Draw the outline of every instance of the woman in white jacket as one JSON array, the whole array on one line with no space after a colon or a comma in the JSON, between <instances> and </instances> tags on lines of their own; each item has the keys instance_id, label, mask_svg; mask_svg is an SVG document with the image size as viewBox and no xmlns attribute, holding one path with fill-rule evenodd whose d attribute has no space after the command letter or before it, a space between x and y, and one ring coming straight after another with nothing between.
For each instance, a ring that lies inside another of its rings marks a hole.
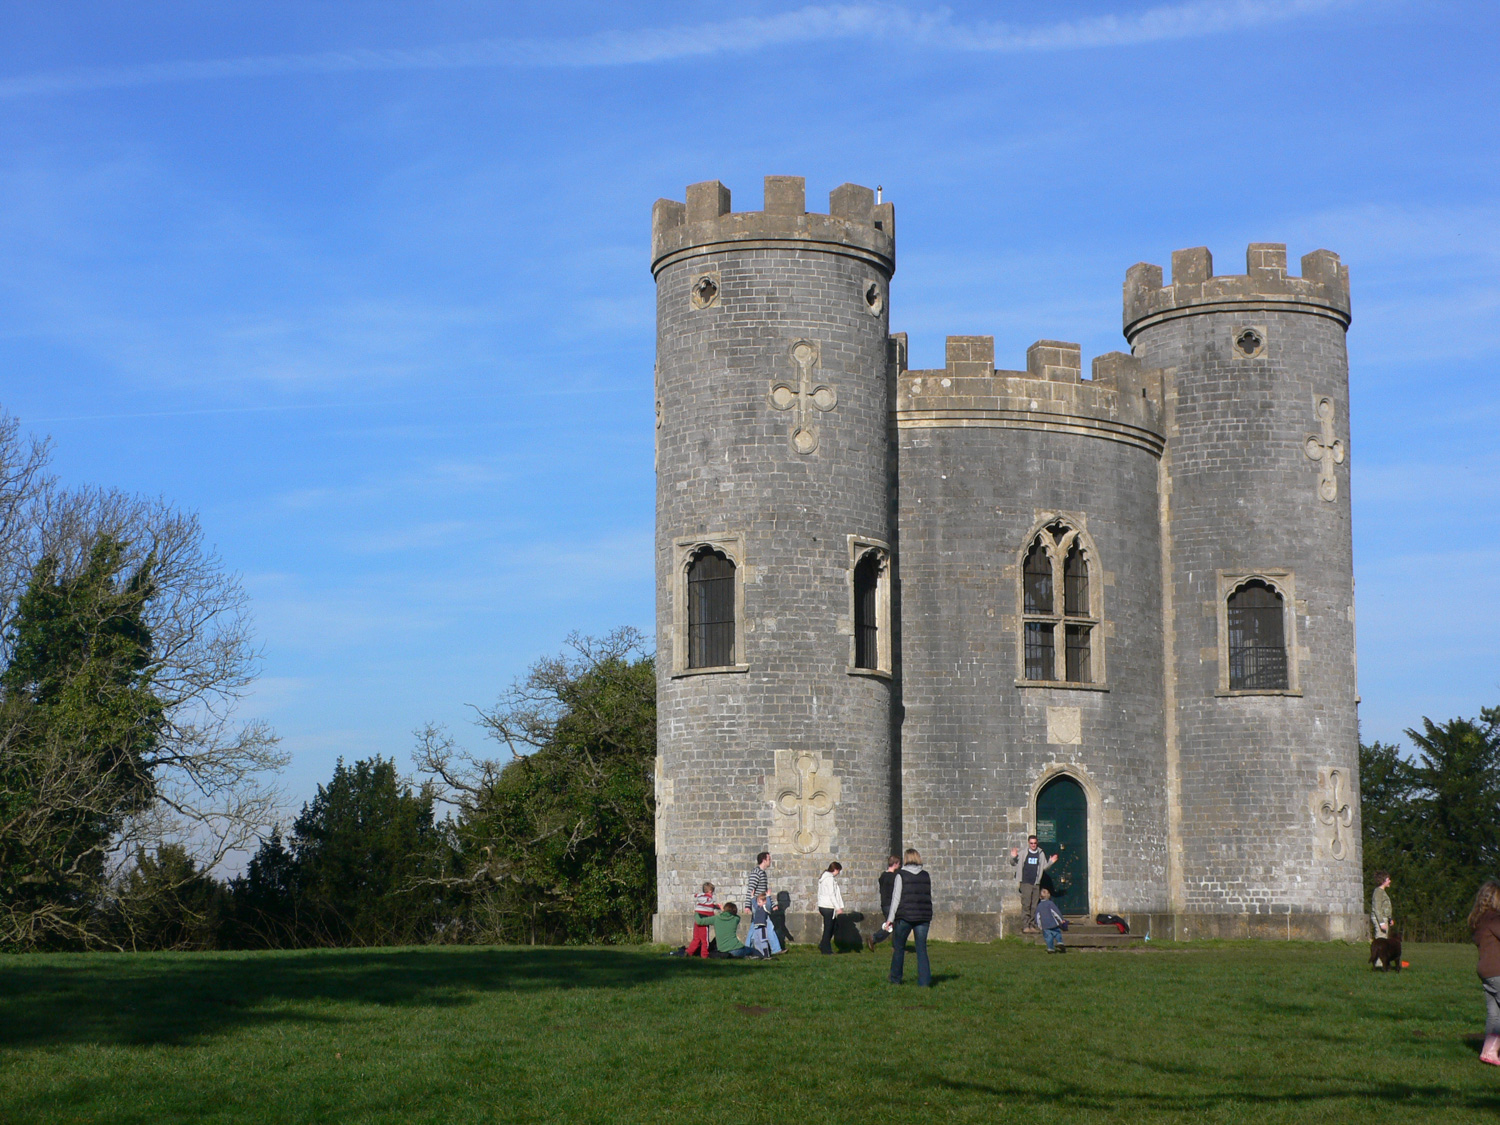
<instances>
[{"instance_id":1,"label":"woman in white jacket","mask_svg":"<svg viewBox=\"0 0 1500 1125\"><path fill-rule=\"evenodd\" d=\"M841 864L833 861L821 876L818 884L817 905L823 920L823 932L819 947L821 954L833 954L832 942L836 917L844 912L844 904L841 890L836 880L842 869Z\"/></svg>"}]
</instances>

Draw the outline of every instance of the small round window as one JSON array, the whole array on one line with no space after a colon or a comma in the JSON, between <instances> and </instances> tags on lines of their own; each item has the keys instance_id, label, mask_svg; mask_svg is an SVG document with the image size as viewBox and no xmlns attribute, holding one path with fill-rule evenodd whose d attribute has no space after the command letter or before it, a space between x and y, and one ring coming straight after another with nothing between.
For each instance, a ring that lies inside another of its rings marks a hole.
<instances>
[{"instance_id":1,"label":"small round window","mask_svg":"<svg viewBox=\"0 0 1500 1125\"><path fill-rule=\"evenodd\" d=\"M868 311L873 315L878 315L882 312L884 304L884 296L879 281L871 280L866 285L863 291L863 299Z\"/></svg>"}]
</instances>

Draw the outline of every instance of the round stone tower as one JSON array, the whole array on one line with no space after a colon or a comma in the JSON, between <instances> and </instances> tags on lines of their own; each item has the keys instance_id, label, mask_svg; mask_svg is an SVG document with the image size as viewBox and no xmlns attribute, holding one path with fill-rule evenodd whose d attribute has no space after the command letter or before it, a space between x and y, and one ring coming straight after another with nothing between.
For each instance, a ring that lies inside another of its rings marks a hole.
<instances>
[{"instance_id":1,"label":"round stone tower","mask_svg":"<svg viewBox=\"0 0 1500 1125\"><path fill-rule=\"evenodd\" d=\"M660 199L653 212L653 271L658 285L657 420L658 746L657 774L658 940L686 939L694 895L705 880L717 884L719 901L742 899L745 875L760 850L772 852L771 888L790 892L788 921L803 939L816 919L816 878L834 859L866 876L847 885L849 909L874 909L872 882L894 840L892 734L895 658L890 592L894 542L887 287L894 269L894 213L868 189L847 183L830 193L830 214L807 214L802 177L766 177L764 211L733 213L728 189L716 181L689 186L686 204Z\"/></svg>"},{"instance_id":2,"label":"round stone tower","mask_svg":"<svg viewBox=\"0 0 1500 1125\"><path fill-rule=\"evenodd\" d=\"M1358 793L1354 605L1348 476L1348 376L1345 335L1350 319L1348 272L1335 254L1321 249L1302 258L1302 277L1289 277L1283 244L1251 244L1246 275L1215 277L1206 248L1174 252L1170 286L1157 265L1132 266L1125 284L1124 333L1144 365L1162 369L1167 446L1161 469L1169 834L1168 894L1178 938L1233 936L1352 938L1364 937Z\"/></svg>"}]
</instances>

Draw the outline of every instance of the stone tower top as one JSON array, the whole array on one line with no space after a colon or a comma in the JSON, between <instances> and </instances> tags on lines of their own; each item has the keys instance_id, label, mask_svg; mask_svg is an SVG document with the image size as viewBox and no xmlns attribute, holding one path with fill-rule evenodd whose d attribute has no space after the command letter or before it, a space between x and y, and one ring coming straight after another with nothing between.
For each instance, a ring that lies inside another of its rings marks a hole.
<instances>
[{"instance_id":1,"label":"stone tower top","mask_svg":"<svg viewBox=\"0 0 1500 1125\"><path fill-rule=\"evenodd\" d=\"M689 185L685 203L660 198L653 207L653 275L681 260L732 247L739 249L779 249L807 247L809 243L868 262L890 277L895 268L894 209L890 202L876 203L873 190L847 182L830 193L828 215L806 212L804 177L766 176L763 211L734 213L730 209L730 190L717 180Z\"/></svg>"},{"instance_id":2,"label":"stone tower top","mask_svg":"<svg viewBox=\"0 0 1500 1125\"><path fill-rule=\"evenodd\" d=\"M1350 294L1348 269L1334 252L1320 249L1301 257L1302 277L1288 276L1285 244L1250 243L1247 253L1247 275L1214 276L1210 251L1205 246L1175 251L1172 256L1172 283L1164 286L1162 267L1142 262L1129 268L1124 285L1124 333L1131 342L1142 329L1163 321L1197 313L1234 310L1248 306L1279 311L1297 311L1330 317L1347 327L1350 321Z\"/></svg>"}]
</instances>

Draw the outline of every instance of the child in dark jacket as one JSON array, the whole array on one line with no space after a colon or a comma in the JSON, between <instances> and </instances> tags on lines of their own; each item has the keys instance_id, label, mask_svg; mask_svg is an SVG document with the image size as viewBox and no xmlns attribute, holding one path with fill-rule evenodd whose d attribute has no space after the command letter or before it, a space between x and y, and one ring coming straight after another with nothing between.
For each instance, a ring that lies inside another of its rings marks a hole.
<instances>
[{"instance_id":1,"label":"child in dark jacket","mask_svg":"<svg viewBox=\"0 0 1500 1125\"><path fill-rule=\"evenodd\" d=\"M748 937L750 946L762 957L769 957L777 950L771 939L774 933L768 908L767 893L762 891L757 893L751 909L751 923Z\"/></svg>"},{"instance_id":2,"label":"child in dark jacket","mask_svg":"<svg viewBox=\"0 0 1500 1125\"><path fill-rule=\"evenodd\" d=\"M1037 910L1037 922L1041 929L1048 953L1061 953L1065 951L1062 936L1066 923L1056 905L1052 900L1050 890L1044 887L1040 891L1041 898Z\"/></svg>"}]
</instances>

